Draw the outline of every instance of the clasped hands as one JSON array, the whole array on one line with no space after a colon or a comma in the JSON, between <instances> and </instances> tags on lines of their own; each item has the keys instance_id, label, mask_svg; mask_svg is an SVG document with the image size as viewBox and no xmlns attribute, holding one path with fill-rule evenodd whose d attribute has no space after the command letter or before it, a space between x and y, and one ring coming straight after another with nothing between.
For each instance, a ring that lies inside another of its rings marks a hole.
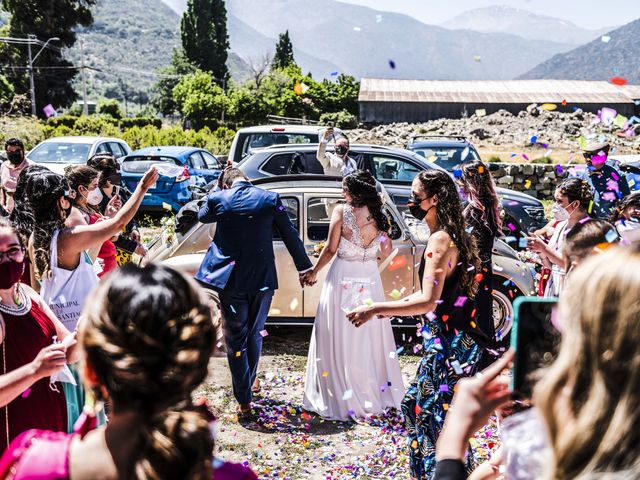
<instances>
[{"instance_id":1,"label":"clasped hands","mask_svg":"<svg viewBox=\"0 0 640 480\"><path fill-rule=\"evenodd\" d=\"M312 269L300 274L299 275L299 281L302 288L306 286L312 286L316 284L317 282L317 273Z\"/></svg>"}]
</instances>

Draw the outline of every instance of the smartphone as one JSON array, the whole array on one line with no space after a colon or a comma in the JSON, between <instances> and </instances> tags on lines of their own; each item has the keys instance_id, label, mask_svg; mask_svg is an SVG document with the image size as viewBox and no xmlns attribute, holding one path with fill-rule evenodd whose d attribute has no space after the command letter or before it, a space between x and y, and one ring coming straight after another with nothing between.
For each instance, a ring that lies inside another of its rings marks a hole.
<instances>
[{"instance_id":1,"label":"smartphone","mask_svg":"<svg viewBox=\"0 0 640 480\"><path fill-rule=\"evenodd\" d=\"M113 187L115 188L114 189L113 194L114 197L119 196L120 191L121 187L122 186L117 185Z\"/></svg>"},{"instance_id":2,"label":"smartphone","mask_svg":"<svg viewBox=\"0 0 640 480\"><path fill-rule=\"evenodd\" d=\"M561 334L558 328L555 313L558 298L548 297L518 297L514 303L514 320L511 335L511 347L515 350L515 354L511 389L523 399L531 399L533 387L539 378L540 369L548 366L556 359L561 339Z\"/></svg>"}]
</instances>

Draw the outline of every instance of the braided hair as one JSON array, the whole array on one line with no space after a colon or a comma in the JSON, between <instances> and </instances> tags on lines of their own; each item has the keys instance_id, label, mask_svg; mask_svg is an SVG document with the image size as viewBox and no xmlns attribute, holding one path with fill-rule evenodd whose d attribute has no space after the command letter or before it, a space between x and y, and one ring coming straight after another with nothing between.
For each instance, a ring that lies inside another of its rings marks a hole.
<instances>
[{"instance_id":1,"label":"braided hair","mask_svg":"<svg viewBox=\"0 0 640 480\"><path fill-rule=\"evenodd\" d=\"M576 178L570 178L562 181L556 189L564 196L566 196L569 202L579 201L579 207L586 212L589 212L590 207L592 204L594 197L593 189L592 188L587 181ZM588 213L589 215L593 217L593 213Z\"/></svg>"},{"instance_id":2,"label":"braided hair","mask_svg":"<svg viewBox=\"0 0 640 480\"><path fill-rule=\"evenodd\" d=\"M358 170L344 177L343 183L350 196L352 197L352 204L355 208L366 206L375 222L379 231L384 232L389 232L390 228L390 221L383 209L383 203L382 198L377 190L376 181L370 172L363 170Z\"/></svg>"},{"instance_id":3,"label":"braided hair","mask_svg":"<svg viewBox=\"0 0 640 480\"><path fill-rule=\"evenodd\" d=\"M463 165L461 181L464 189L468 195L468 204L464 211L465 215L471 215L472 211L479 212L481 221L496 235L500 233L502 228L502 222L500 214L500 203L495 188L494 182L489 170L483 162L476 160Z\"/></svg>"},{"instance_id":4,"label":"braided hair","mask_svg":"<svg viewBox=\"0 0 640 480\"><path fill-rule=\"evenodd\" d=\"M31 178L26 187L26 197L29 201L34 221L33 237L34 253L34 271L36 278L40 280L50 275L51 251L50 247L53 234L56 230L64 228L64 223L67 217L65 213L60 211L58 204L59 198L71 195L67 179L63 176L47 170L33 171Z\"/></svg>"},{"instance_id":5,"label":"braided hair","mask_svg":"<svg viewBox=\"0 0 640 480\"><path fill-rule=\"evenodd\" d=\"M477 249L475 239L465 230L466 226L459 193L453 180L446 171L433 169L420 172L417 177L428 199L436 194L439 200L435 207L438 223L441 229L449 235L458 250L459 259L461 263L460 286L467 296L473 297L477 291L478 285L474 279L475 273L480 271L480 260Z\"/></svg>"},{"instance_id":6,"label":"braided hair","mask_svg":"<svg viewBox=\"0 0 640 480\"><path fill-rule=\"evenodd\" d=\"M212 475L213 438L209 429L209 421L192 402L191 394L207 377L209 360L213 352L216 334L209 309L192 281L166 266L151 264L143 268L127 265L115 271L101 284L83 312L85 321L80 330L80 341L86 354L86 361L95 374L99 385L94 388L97 398L103 400L101 391L106 391L115 411L135 412L140 420L138 442L129 459L130 471L123 476L130 479L210 479Z\"/></svg>"}]
</instances>

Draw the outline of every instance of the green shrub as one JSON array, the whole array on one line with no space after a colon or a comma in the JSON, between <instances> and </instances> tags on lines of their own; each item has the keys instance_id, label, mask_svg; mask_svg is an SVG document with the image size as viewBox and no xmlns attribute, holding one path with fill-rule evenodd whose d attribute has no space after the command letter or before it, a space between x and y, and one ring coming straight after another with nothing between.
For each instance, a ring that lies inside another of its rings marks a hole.
<instances>
[{"instance_id":1,"label":"green shrub","mask_svg":"<svg viewBox=\"0 0 640 480\"><path fill-rule=\"evenodd\" d=\"M158 118L142 117L137 117L135 118L123 118L119 123L120 128L124 130L130 128L134 127L138 127L142 128L148 125L151 125L157 128L162 128L162 120Z\"/></svg>"},{"instance_id":2,"label":"green shrub","mask_svg":"<svg viewBox=\"0 0 640 480\"><path fill-rule=\"evenodd\" d=\"M103 115L107 115L115 119L122 119L124 115L117 100L114 99L110 100L103 100L99 102L97 112Z\"/></svg>"},{"instance_id":3,"label":"green shrub","mask_svg":"<svg viewBox=\"0 0 640 480\"><path fill-rule=\"evenodd\" d=\"M329 122L333 122L336 127L343 129L352 129L358 127L358 121L356 117L345 110L341 110L343 111L332 113L326 113L321 115L319 120L320 124L325 125Z\"/></svg>"},{"instance_id":4,"label":"green shrub","mask_svg":"<svg viewBox=\"0 0 640 480\"><path fill-rule=\"evenodd\" d=\"M63 125L69 128L74 128L75 124L79 117L72 115L59 115L61 116L53 117L49 118L46 123L51 127L55 127Z\"/></svg>"},{"instance_id":5,"label":"green shrub","mask_svg":"<svg viewBox=\"0 0 640 480\"><path fill-rule=\"evenodd\" d=\"M78 118L73 129L75 135L86 135L109 136L119 137L122 134L117 126L117 120L109 116L101 115L91 115L89 116L83 116Z\"/></svg>"},{"instance_id":6,"label":"green shrub","mask_svg":"<svg viewBox=\"0 0 640 480\"><path fill-rule=\"evenodd\" d=\"M4 140L11 138L18 138L22 140L27 150L31 149L46 138L45 128L43 124L34 117L28 116L0 116L0 139L3 142L0 148L4 148Z\"/></svg>"}]
</instances>

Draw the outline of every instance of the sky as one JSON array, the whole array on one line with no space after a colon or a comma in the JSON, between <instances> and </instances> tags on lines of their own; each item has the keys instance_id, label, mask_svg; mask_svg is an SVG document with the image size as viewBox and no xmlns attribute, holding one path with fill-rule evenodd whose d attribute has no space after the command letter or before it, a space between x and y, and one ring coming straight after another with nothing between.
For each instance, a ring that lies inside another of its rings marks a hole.
<instances>
[{"instance_id":1,"label":"sky","mask_svg":"<svg viewBox=\"0 0 640 480\"><path fill-rule=\"evenodd\" d=\"M454 0L339 0L343 2L366 6L380 10L404 13L412 16L425 23L438 24L450 19L463 12L477 8L493 5L502 4L531 11L538 14L569 20L581 27L592 29L623 25L640 17L640 0Z\"/></svg>"}]
</instances>

